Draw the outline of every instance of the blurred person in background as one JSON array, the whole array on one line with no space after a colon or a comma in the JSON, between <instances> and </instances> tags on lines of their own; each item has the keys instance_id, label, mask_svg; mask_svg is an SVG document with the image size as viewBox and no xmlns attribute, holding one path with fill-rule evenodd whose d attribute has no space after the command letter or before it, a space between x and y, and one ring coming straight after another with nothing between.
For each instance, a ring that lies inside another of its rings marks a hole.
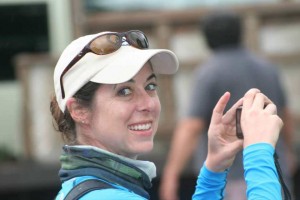
<instances>
[{"instance_id":1,"label":"blurred person in background","mask_svg":"<svg viewBox=\"0 0 300 200\"><path fill-rule=\"evenodd\" d=\"M277 68L265 59L253 54L242 45L242 22L240 18L237 14L229 12L221 12L205 16L201 23L201 26L208 45L213 53L210 59L205 63L196 69L189 104L189 108L185 116L177 123L171 144L171 148L162 174L160 185L160 200L178 200L180 191L178 191L180 184L180 178L185 167L194 154L194 174L198 173L199 167L204 161L207 150L207 134L206 134L214 106L222 94L227 91L231 92L231 97L225 110L231 107L238 99L242 97L247 90L254 87L259 89L274 102L278 109L278 113L285 125L282 131L283 133L280 138L276 147L278 154L285 181L292 191L291 177L296 164L295 157L293 153L293 128L291 116L288 106L286 96L282 85L280 81L280 76ZM242 163L242 153L238 153L228 175L228 182L226 186L226 199L231 200L246 200L246 185L244 179L244 171Z\"/></svg>"}]
</instances>

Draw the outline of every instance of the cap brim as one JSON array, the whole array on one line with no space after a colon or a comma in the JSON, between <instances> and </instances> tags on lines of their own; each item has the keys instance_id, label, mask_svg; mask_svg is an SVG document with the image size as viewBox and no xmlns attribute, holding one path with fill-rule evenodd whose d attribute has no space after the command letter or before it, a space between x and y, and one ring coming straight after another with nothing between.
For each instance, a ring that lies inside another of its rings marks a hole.
<instances>
[{"instance_id":1,"label":"cap brim","mask_svg":"<svg viewBox=\"0 0 300 200\"><path fill-rule=\"evenodd\" d=\"M150 60L155 74L173 74L177 71L179 64L177 58L174 53L168 50L162 49L145 49L141 50L130 46L122 46L119 50L113 53L112 57L111 62L107 63L98 73L90 79L93 82L108 84L115 84L125 82L129 80L134 77L145 64L146 62ZM102 60L99 58L99 65L103 64ZM93 63L93 64L97 64L97 61Z\"/></svg>"}]
</instances>

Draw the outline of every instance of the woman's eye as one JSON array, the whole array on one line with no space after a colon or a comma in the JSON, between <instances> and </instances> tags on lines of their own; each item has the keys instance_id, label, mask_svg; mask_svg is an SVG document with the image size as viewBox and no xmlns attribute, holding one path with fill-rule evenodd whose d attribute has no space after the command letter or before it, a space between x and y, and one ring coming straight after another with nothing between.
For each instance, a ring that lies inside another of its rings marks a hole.
<instances>
[{"instance_id":1,"label":"woman's eye","mask_svg":"<svg viewBox=\"0 0 300 200\"><path fill-rule=\"evenodd\" d=\"M152 84L148 84L145 89L148 90L152 91L157 89L158 85L157 87L157 84L151 83Z\"/></svg>"},{"instance_id":2,"label":"woman's eye","mask_svg":"<svg viewBox=\"0 0 300 200\"><path fill-rule=\"evenodd\" d=\"M129 88L124 88L120 90L119 89L118 94L120 96L126 96L132 93L132 90Z\"/></svg>"}]
</instances>

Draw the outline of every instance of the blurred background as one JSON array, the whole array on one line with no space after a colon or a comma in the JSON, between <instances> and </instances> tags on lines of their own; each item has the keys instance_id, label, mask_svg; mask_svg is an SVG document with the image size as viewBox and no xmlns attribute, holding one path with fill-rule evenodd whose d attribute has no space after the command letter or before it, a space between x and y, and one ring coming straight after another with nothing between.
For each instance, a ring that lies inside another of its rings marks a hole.
<instances>
[{"instance_id":1,"label":"blurred background","mask_svg":"<svg viewBox=\"0 0 300 200\"><path fill-rule=\"evenodd\" d=\"M279 67L290 105L296 130L294 136L294 147L300 154L300 11L300 0L294 0L153 0L149 1L131 0L0 0L0 114L0 199L53 199L60 188L60 184L58 176L59 164L59 159L62 143L59 133L54 130L49 109L49 104L53 89L52 73L58 57L67 44L72 40L82 35L105 31L124 31L134 29L142 30L148 37L151 48L168 48L176 53L180 61L180 68L178 73L171 77L160 76L160 88L162 108L161 122L156 139L155 147L152 153L141 158L154 161L158 169L158 176L154 181L154 186L151 192L152 199L158 199L157 194L160 173L164 164L175 123L185 110L191 82L190 76L194 68L206 59L210 54L199 28L199 20L206 14L224 9L234 10L242 16L245 27L244 42L247 47L259 54L268 58ZM193 193L195 180L189 179L189 171L188 166L182 180L182 185L187 193ZM299 175L295 175L295 191L300 190Z\"/></svg>"}]
</instances>

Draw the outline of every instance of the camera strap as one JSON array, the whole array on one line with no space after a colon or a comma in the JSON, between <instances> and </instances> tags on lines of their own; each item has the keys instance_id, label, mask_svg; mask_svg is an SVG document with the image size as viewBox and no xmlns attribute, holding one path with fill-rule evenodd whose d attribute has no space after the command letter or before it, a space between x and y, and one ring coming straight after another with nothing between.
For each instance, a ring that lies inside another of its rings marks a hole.
<instances>
[{"instance_id":1,"label":"camera strap","mask_svg":"<svg viewBox=\"0 0 300 200\"><path fill-rule=\"evenodd\" d=\"M98 179L88 179L90 180L86 180L73 187L64 199L65 200L77 200L79 199L86 194L92 191L97 190L105 189L110 188L114 188L113 186L109 184Z\"/></svg>"},{"instance_id":2,"label":"camera strap","mask_svg":"<svg viewBox=\"0 0 300 200\"><path fill-rule=\"evenodd\" d=\"M276 152L275 150L274 156L274 160L276 168L279 178L280 183L282 187L284 195L284 200L291 200L291 195L289 190L287 186L284 181L283 177L282 176L282 171L280 165L278 161L279 158L277 153Z\"/></svg>"}]
</instances>

